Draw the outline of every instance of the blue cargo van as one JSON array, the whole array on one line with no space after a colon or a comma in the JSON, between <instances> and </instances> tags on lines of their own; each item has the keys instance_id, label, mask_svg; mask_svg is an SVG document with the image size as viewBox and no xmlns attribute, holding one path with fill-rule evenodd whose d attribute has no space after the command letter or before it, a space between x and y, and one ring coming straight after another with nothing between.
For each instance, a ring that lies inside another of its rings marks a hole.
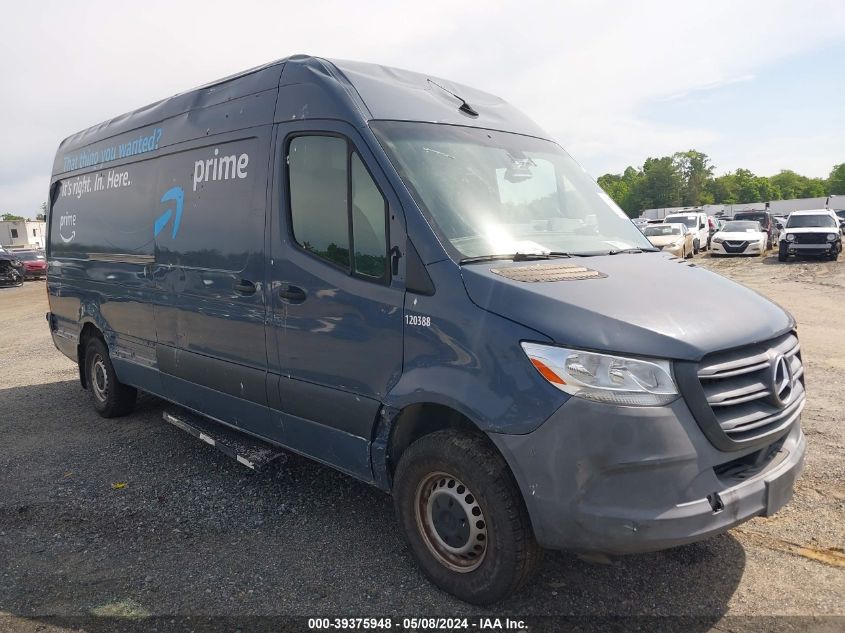
<instances>
[{"instance_id":1,"label":"blue cargo van","mask_svg":"<svg viewBox=\"0 0 845 633\"><path fill-rule=\"evenodd\" d=\"M158 102L75 134L60 144L52 172L49 217L48 321L56 347L75 362L96 410L107 418L131 413L138 389L156 395L233 430L305 455L393 493L400 528L422 570L435 584L468 602L490 604L512 593L529 578L543 548L621 554L664 549L716 535L754 516L772 514L787 502L805 457L800 415L805 402L804 375L795 322L784 310L759 295L706 270L654 249L626 216L570 156L524 115L497 97L444 79L377 65L294 56ZM679 305L651 302L654 284L698 289Z\"/></svg>"}]
</instances>

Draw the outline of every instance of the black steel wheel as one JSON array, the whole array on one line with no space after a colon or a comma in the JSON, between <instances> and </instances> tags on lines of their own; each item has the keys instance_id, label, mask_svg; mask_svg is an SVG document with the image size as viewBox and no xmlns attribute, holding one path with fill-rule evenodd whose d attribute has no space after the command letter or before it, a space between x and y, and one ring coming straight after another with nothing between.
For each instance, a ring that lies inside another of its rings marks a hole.
<instances>
[{"instance_id":1,"label":"black steel wheel","mask_svg":"<svg viewBox=\"0 0 845 633\"><path fill-rule=\"evenodd\" d=\"M86 345L85 361L86 383L95 409L102 417L109 418L122 416L131 412L134 407L137 396L137 390L119 381L109 356L108 349L103 341L99 338L94 337L89 339Z\"/></svg>"},{"instance_id":2,"label":"black steel wheel","mask_svg":"<svg viewBox=\"0 0 845 633\"><path fill-rule=\"evenodd\" d=\"M413 443L403 454L395 474L393 492L397 518L414 557L425 575L437 586L467 602L482 605L498 602L517 590L529 579L539 560L541 551L535 540L523 499L505 461L485 437L454 430L444 430L427 435Z\"/></svg>"}]
</instances>

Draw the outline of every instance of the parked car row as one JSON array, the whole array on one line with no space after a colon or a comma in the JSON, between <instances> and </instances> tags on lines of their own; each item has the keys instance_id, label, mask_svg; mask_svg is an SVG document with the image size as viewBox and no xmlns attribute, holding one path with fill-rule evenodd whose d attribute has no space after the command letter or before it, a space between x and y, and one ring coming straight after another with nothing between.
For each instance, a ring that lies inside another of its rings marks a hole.
<instances>
[{"instance_id":1,"label":"parked car row","mask_svg":"<svg viewBox=\"0 0 845 633\"><path fill-rule=\"evenodd\" d=\"M835 261L842 249L842 236L845 231L845 211L834 212L828 209L795 211L786 218L764 211L737 212L732 218L710 216L697 212L667 215L662 221L641 220L635 223L655 247L683 258L689 257L709 248L713 256L734 255L761 255L773 248L777 248L779 261L785 261L792 256L823 256Z\"/></svg>"},{"instance_id":2,"label":"parked car row","mask_svg":"<svg viewBox=\"0 0 845 633\"><path fill-rule=\"evenodd\" d=\"M20 286L27 280L46 277L47 267L45 252L32 250L8 251L0 248L0 285L10 286Z\"/></svg>"}]
</instances>

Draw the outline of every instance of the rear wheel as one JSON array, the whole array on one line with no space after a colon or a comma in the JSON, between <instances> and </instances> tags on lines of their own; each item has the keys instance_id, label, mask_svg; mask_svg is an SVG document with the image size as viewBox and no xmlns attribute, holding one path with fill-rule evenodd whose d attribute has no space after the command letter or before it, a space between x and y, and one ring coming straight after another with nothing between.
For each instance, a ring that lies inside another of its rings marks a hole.
<instances>
[{"instance_id":1,"label":"rear wheel","mask_svg":"<svg viewBox=\"0 0 845 633\"><path fill-rule=\"evenodd\" d=\"M86 346L85 365L87 386L95 409L104 418L118 417L130 413L134 407L137 396L137 390L119 382L110 359L106 345L100 338L90 338Z\"/></svg>"},{"instance_id":2,"label":"rear wheel","mask_svg":"<svg viewBox=\"0 0 845 633\"><path fill-rule=\"evenodd\" d=\"M500 601L521 587L528 579L536 567L542 551L535 541L523 500L504 460L483 438L459 431L447 430L424 436L409 447L403 455L396 472L393 491L397 517L414 557L427 577L440 588L467 602L484 605Z\"/></svg>"}]
</instances>

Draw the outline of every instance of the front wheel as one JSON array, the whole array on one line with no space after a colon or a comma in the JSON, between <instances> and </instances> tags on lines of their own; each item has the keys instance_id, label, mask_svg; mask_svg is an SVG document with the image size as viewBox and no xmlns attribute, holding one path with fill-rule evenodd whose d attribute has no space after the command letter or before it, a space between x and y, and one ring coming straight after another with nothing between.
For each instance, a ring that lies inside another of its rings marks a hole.
<instances>
[{"instance_id":1,"label":"front wheel","mask_svg":"<svg viewBox=\"0 0 845 633\"><path fill-rule=\"evenodd\" d=\"M788 252L786 244L782 242L779 244L778 255L778 259L781 263L787 261L788 257Z\"/></svg>"},{"instance_id":2,"label":"front wheel","mask_svg":"<svg viewBox=\"0 0 845 633\"><path fill-rule=\"evenodd\" d=\"M9 275L9 279L11 283L11 286L15 287L19 287L23 285L25 280L25 277L16 271L17 270L12 269Z\"/></svg>"},{"instance_id":3,"label":"front wheel","mask_svg":"<svg viewBox=\"0 0 845 633\"><path fill-rule=\"evenodd\" d=\"M699 240L695 239L693 245L693 253L697 255L698 253L699 255L700 248L700 244Z\"/></svg>"},{"instance_id":4,"label":"front wheel","mask_svg":"<svg viewBox=\"0 0 845 633\"><path fill-rule=\"evenodd\" d=\"M504 460L482 437L447 429L427 435L412 444L404 453L396 471L393 493L397 518L413 555L425 574L435 585L469 603L486 605L498 602L517 590L527 581L536 567L542 551L535 541L523 500Z\"/></svg>"},{"instance_id":5,"label":"front wheel","mask_svg":"<svg viewBox=\"0 0 845 633\"><path fill-rule=\"evenodd\" d=\"M131 412L136 402L137 392L135 388L125 385L118 380L105 343L100 338L92 338L87 342L85 357L86 382L95 409L101 417L109 418L122 416Z\"/></svg>"}]
</instances>

